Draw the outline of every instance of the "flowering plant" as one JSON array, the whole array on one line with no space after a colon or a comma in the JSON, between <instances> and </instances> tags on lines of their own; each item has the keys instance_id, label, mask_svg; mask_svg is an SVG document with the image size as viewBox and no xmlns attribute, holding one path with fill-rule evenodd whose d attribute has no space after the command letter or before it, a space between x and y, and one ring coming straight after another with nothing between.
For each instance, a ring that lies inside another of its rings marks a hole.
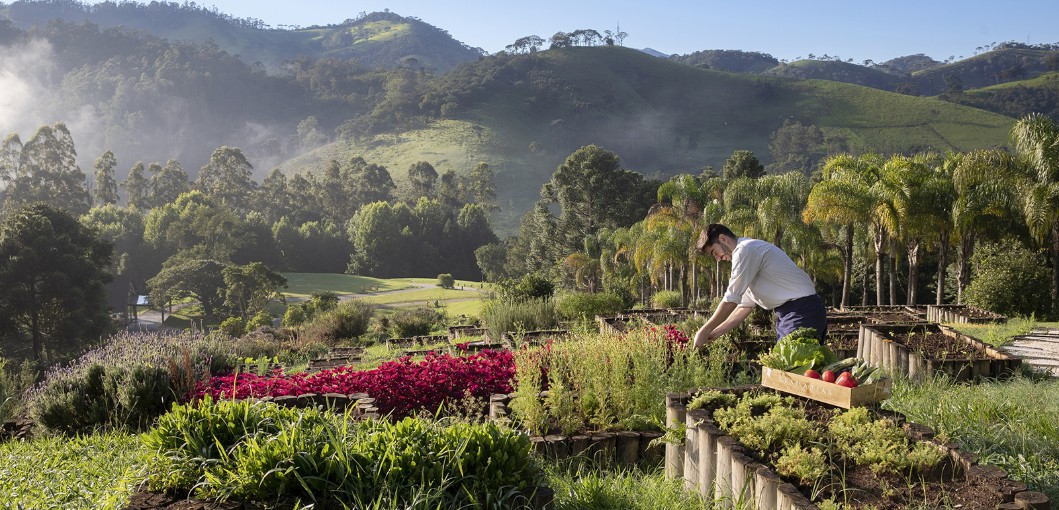
<instances>
[{"instance_id":1,"label":"flowering plant","mask_svg":"<svg viewBox=\"0 0 1059 510\"><path fill-rule=\"evenodd\" d=\"M198 386L193 399L198 399L208 394L215 398L241 398L291 395L337 393L343 394L366 393L375 399L375 404L382 413L391 413L396 417L407 416L421 409L435 411L446 402L455 402L469 395L475 398L486 399L493 393L507 393L511 391L511 379L514 374L514 356L508 351L485 350L465 357L431 353L421 362L415 362L409 357L383 363L375 369L358 371L345 367L324 370L315 374L302 373L286 374L279 372L261 376L249 372L211 378Z\"/></svg>"}]
</instances>

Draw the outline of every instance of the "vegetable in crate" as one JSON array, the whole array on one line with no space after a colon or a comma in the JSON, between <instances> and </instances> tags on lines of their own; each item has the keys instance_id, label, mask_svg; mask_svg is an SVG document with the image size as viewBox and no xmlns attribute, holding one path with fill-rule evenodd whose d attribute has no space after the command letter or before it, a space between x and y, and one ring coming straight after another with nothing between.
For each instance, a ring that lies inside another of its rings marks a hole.
<instances>
[{"instance_id":1,"label":"vegetable in crate","mask_svg":"<svg viewBox=\"0 0 1059 510\"><path fill-rule=\"evenodd\" d=\"M807 370L823 366L835 362L836 356L825 346L821 345L817 337L816 330L811 328L799 328L779 341L770 352L762 355L759 359L763 366L771 368L799 373L803 373Z\"/></svg>"}]
</instances>

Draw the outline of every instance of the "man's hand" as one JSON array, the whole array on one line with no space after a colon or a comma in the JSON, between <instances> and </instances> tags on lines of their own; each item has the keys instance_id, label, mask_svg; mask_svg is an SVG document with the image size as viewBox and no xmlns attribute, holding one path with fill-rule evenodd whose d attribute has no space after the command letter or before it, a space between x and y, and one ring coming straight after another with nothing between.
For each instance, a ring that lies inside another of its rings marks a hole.
<instances>
[{"instance_id":1,"label":"man's hand","mask_svg":"<svg viewBox=\"0 0 1059 510\"><path fill-rule=\"evenodd\" d=\"M705 348L713 338L711 338L712 329L707 328L708 323L705 324L695 333L693 345L694 349L701 350Z\"/></svg>"}]
</instances>

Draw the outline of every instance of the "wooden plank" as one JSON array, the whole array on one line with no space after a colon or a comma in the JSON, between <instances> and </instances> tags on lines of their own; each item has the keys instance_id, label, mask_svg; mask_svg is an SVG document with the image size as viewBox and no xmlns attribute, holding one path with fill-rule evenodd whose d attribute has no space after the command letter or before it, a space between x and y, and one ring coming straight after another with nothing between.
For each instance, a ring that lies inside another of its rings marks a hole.
<instances>
[{"instance_id":1,"label":"wooden plank","mask_svg":"<svg viewBox=\"0 0 1059 510\"><path fill-rule=\"evenodd\" d=\"M867 404L887 399L891 396L891 382L888 378L879 383L863 385L852 388L848 388L840 385L806 377L781 370L763 367L762 372L762 385L770 388L844 408Z\"/></svg>"}]
</instances>

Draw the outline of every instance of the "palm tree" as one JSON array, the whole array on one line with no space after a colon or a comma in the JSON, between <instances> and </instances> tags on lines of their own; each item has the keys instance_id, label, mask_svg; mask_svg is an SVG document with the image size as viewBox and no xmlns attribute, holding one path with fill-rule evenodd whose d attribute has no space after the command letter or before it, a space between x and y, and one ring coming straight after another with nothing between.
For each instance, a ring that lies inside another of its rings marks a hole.
<instances>
[{"instance_id":1,"label":"palm tree","mask_svg":"<svg viewBox=\"0 0 1059 510\"><path fill-rule=\"evenodd\" d=\"M1012 129L1011 136L1017 153L1028 165L1027 172L1023 173L1018 186L1022 200L1022 207L1031 235L1040 243L1051 237L1052 271L1052 314L1059 317L1059 129L1053 121L1043 114L1035 113L1018 120Z\"/></svg>"},{"instance_id":2,"label":"palm tree","mask_svg":"<svg viewBox=\"0 0 1059 510\"><path fill-rule=\"evenodd\" d=\"M870 190L871 184L877 175L878 157L871 155L858 157L846 154L829 157L825 162L823 168L823 180L814 185L808 196L806 206L802 214L803 219L806 223L819 222L830 225L841 225L845 233L845 240L842 250L844 261L841 306L849 306L849 295L852 278L853 240L856 225L867 225L871 220L871 212L873 208L873 196Z\"/></svg>"},{"instance_id":3,"label":"palm tree","mask_svg":"<svg viewBox=\"0 0 1059 510\"><path fill-rule=\"evenodd\" d=\"M953 182L953 174L962 159L963 154L950 151L942 158L941 162L933 167L932 180L937 180L938 193L940 197L938 206L948 209L944 211L947 218L941 225L941 229L938 233L939 247L939 260L937 276L935 305L943 305L948 259L948 252L950 241L950 237L953 227L953 214L955 202L957 198L956 192Z\"/></svg>"},{"instance_id":4,"label":"palm tree","mask_svg":"<svg viewBox=\"0 0 1059 510\"><path fill-rule=\"evenodd\" d=\"M690 297L693 300L698 298L697 280L700 255L695 249L694 243L702 214L703 205L712 199L712 195L724 189L718 186L724 181L717 179L709 179L701 185L698 179L689 174L679 174L660 186L657 193L659 205L669 203L668 207L677 211L681 220L691 230L691 240L685 248L685 257L690 265Z\"/></svg>"},{"instance_id":5,"label":"palm tree","mask_svg":"<svg viewBox=\"0 0 1059 510\"><path fill-rule=\"evenodd\" d=\"M952 173L952 180L956 195L952 215L953 232L958 242L957 261L957 302L962 303L963 291L970 282L970 262L977 236L992 223L1011 215L1018 208L1017 191L1011 177L1018 174L1016 160L1004 150L977 150L965 154L958 159Z\"/></svg>"},{"instance_id":6,"label":"palm tree","mask_svg":"<svg viewBox=\"0 0 1059 510\"><path fill-rule=\"evenodd\" d=\"M937 154L928 153L907 157L898 155L891 157L883 167L883 179L879 182L886 188L887 202L882 209L886 215L894 215L886 221L892 225L893 239L903 241L906 246L909 266L907 304L911 305L917 303L920 251L923 244L932 240L935 233L946 231L948 222L952 194L946 191L951 188L951 181L940 177L932 168L942 161ZM895 299L892 278L891 283L891 301ZM891 267L893 273L897 268Z\"/></svg>"}]
</instances>

